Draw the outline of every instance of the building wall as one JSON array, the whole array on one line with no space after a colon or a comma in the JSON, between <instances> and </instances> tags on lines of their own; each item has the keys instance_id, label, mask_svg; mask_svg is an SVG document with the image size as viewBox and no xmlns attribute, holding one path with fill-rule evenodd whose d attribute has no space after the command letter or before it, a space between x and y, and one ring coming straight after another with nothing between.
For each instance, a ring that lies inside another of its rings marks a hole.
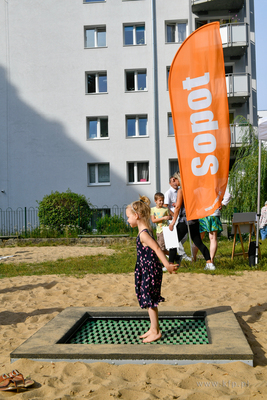
<instances>
[{"instance_id":1,"label":"building wall","mask_svg":"<svg viewBox=\"0 0 267 400\"><path fill-rule=\"evenodd\" d=\"M171 110L167 85L167 70L181 43L165 43L165 21L188 21L188 35L194 29L196 16L191 14L190 0L168 0L168 8L165 0L155 0L156 33L153 37L153 25L152 0L128 1L116 0L83 4L83 1L63 0L39 2L35 0L11 1L0 0L0 133L1 137L0 156L0 191L0 208L33 206L51 191L64 191L68 189L86 196L94 204L111 206L115 204L121 206L137 199L139 194L145 194L152 199L156 190L167 191L170 170L168 161L177 159L174 137L168 136L168 114ZM126 114L148 114L148 136L140 138L126 138ZM108 116L109 139L86 140L86 117ZM110 166L110 185L88 186L87 163L109 162ZM84 49L84 26L106 25L106 48ZM125 24L145 23L146 44L139 46L123 46L123 26ZM147 91L125 92L125 69L147 69ZM107 93L97 94L85 94L86 72L107 70ZM128 185L127 162L149 161L150 181ZM160 156L156 159L155 119L158 123ZM236 64L236 69L250 68L244 58ZM155 75L158 88L158 108L155 113ZM153 57L156 48L157 68L153 67ZM249 106L245 105L242 110L246 117L249 113ZM159 179L155 179L157 167L159 171ZM153 48L153 38L156 42Z\"/></svg>"}]
</instances>

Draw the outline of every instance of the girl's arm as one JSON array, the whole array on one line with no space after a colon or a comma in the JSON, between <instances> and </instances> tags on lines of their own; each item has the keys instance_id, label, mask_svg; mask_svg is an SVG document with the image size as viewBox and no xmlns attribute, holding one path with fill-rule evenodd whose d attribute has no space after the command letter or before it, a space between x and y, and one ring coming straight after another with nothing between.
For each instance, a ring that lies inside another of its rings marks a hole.
<instances>
[{"instance_id":1,"label":"girl's arm","mask_svg":"<svg viewBox=\"0 0 267 400\"><path fill-rule=\"evenodd\" d=\"M176 273L177 268L177 264L170 264L162 250L160 248L157 242L146 232L142 232L140 235L140 239L144 247L145 246L146 247L147 246L154 250L158 257L162 262L164 266L165 267L166 267L169 273Z\"/></svg>"},{"instance_id":2,"label":"girl's arm","mask_svg":"<svg viewBox=\"0 0 267 400\"><path fill-rule=\"evenodd\" d=\"M183 195L181 187L178 191L177 195L177 199L174 211L174 213L172 221L169 225L169 229L172 231L179 214L183 201Z\"/></svg>"}]
</instances>

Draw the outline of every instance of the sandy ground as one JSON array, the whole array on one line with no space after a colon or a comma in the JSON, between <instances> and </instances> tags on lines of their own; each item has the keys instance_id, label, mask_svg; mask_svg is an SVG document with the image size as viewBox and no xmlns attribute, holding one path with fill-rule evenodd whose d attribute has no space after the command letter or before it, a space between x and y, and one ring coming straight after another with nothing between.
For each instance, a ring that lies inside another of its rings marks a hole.
<instances>
[{"instance_id":1,"label":"sandy ground","mask_svg":"<svg viewBox=\"0 0 267 400\"><path fill-rule=\"evenodd\" d=\"M134 291L134 274L112 275L88 275L81 279L54 275L6 278L0 280L0 374L7 373L15 368L25 375L35 380L35 385L29 390L17 393L0 391L0 400L15 396L15 399L95 399L102 400L116 398L128 400L177 399L203 400L216 399L267 399L267 328L267 272L246 272L239 276L214 276L210 274L184 274L174 275L164 274L162 292L167 302L160 305L159 312L168 306L181 307L188 309L198 307L231 306L253 351L255 358L253 368L241 362L228 363L220 365L200 363L182 366L175 366L154 364L148 365L123 365L119 366L100 363L87 364L82 362L71 363L63 362L54 363L19 360L10 365L10 353L65 308L73 306L81 307L96 306L138 306ZM0 256L16 255L12 261L37 262L41 259L52 259L91 254L92 248L74 246L68 247L49 247L9 248L0 249ZM108 250L102 247L96 251Z\"/></svg>"},{"instance_id":2,"label":"sandy ground","mask_svg":"<svg viewBox=\"0 0 267 400\"><path fill-rule=\"evenodd\" d=\"M114 250L103 247L90 247L82 245L68 246L61 245L63 246L54 246L26 247L6 247L0 248L0 262L9 263L18 263L22 262L31 263L36 263L46 261L54 261L59 259L63 259L71 257L84 256L103 254L109 255L115 252Z\"/></svg>"}]
</instances>

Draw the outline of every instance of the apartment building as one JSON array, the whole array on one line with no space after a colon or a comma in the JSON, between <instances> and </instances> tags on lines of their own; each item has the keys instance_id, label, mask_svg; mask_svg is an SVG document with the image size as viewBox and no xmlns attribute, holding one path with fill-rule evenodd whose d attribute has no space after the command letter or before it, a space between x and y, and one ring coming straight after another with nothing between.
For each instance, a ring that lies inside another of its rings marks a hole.
<instances>
[{"instance_id":1,"label":"apartment building","mask_svg":"<svg viewBox=\"0 0 267 400\"><path fill-rule=\"evenodd\" d=\"M152 201L155 191L167 191L170 174L177 170L178 166L168 89L168 75L170 66L179 47L188 35L202 25L214 21L220 21L224 54L232 138L232 157L240 139L240 127L234 124L235 117L241 115L257 126L256 77L254 27L254 0L85 0L63 0L39 2L30 0L0 0L0 86L1 90L0 107L0 209L36 206L43 196L54 191L70 190L85 195L94 204L109 209L115 204L121 207L138 198L139 194L147 195Z\"/></svg>"}]
</instances>

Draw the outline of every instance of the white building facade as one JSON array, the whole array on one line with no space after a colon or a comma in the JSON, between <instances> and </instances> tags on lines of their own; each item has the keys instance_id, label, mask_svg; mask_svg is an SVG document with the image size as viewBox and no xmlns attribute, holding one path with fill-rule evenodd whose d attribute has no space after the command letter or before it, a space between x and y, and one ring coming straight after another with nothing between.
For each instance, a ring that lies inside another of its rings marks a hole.
<instances>
[{"instance_id":1,"label":"white building facade","mask_svg":"<svg viewBox=\"0 0 267 400\"><path fill-rule=\"evenodd\" d=\"M0 133L1 137L0 156L0 209L36 206L41 199L52 191L72 191L86 196L93 205L112 207L115 203L120 207L137 199L139 194L147 195L152 201L156 191L165 192L168 188L169 176L178 169L178 163L172 122L168 88L168 72L173 59L183 40L193 31L202 25L216 20L221 22L221 33L224 50L233 150L238 144L239 127L234 125L234 120L239 114L257 126L256 77L254 27L254 0L248 0L94 0L62 0L41 2L34 0L0 0Z\"/></svg>"}]
</instances>

